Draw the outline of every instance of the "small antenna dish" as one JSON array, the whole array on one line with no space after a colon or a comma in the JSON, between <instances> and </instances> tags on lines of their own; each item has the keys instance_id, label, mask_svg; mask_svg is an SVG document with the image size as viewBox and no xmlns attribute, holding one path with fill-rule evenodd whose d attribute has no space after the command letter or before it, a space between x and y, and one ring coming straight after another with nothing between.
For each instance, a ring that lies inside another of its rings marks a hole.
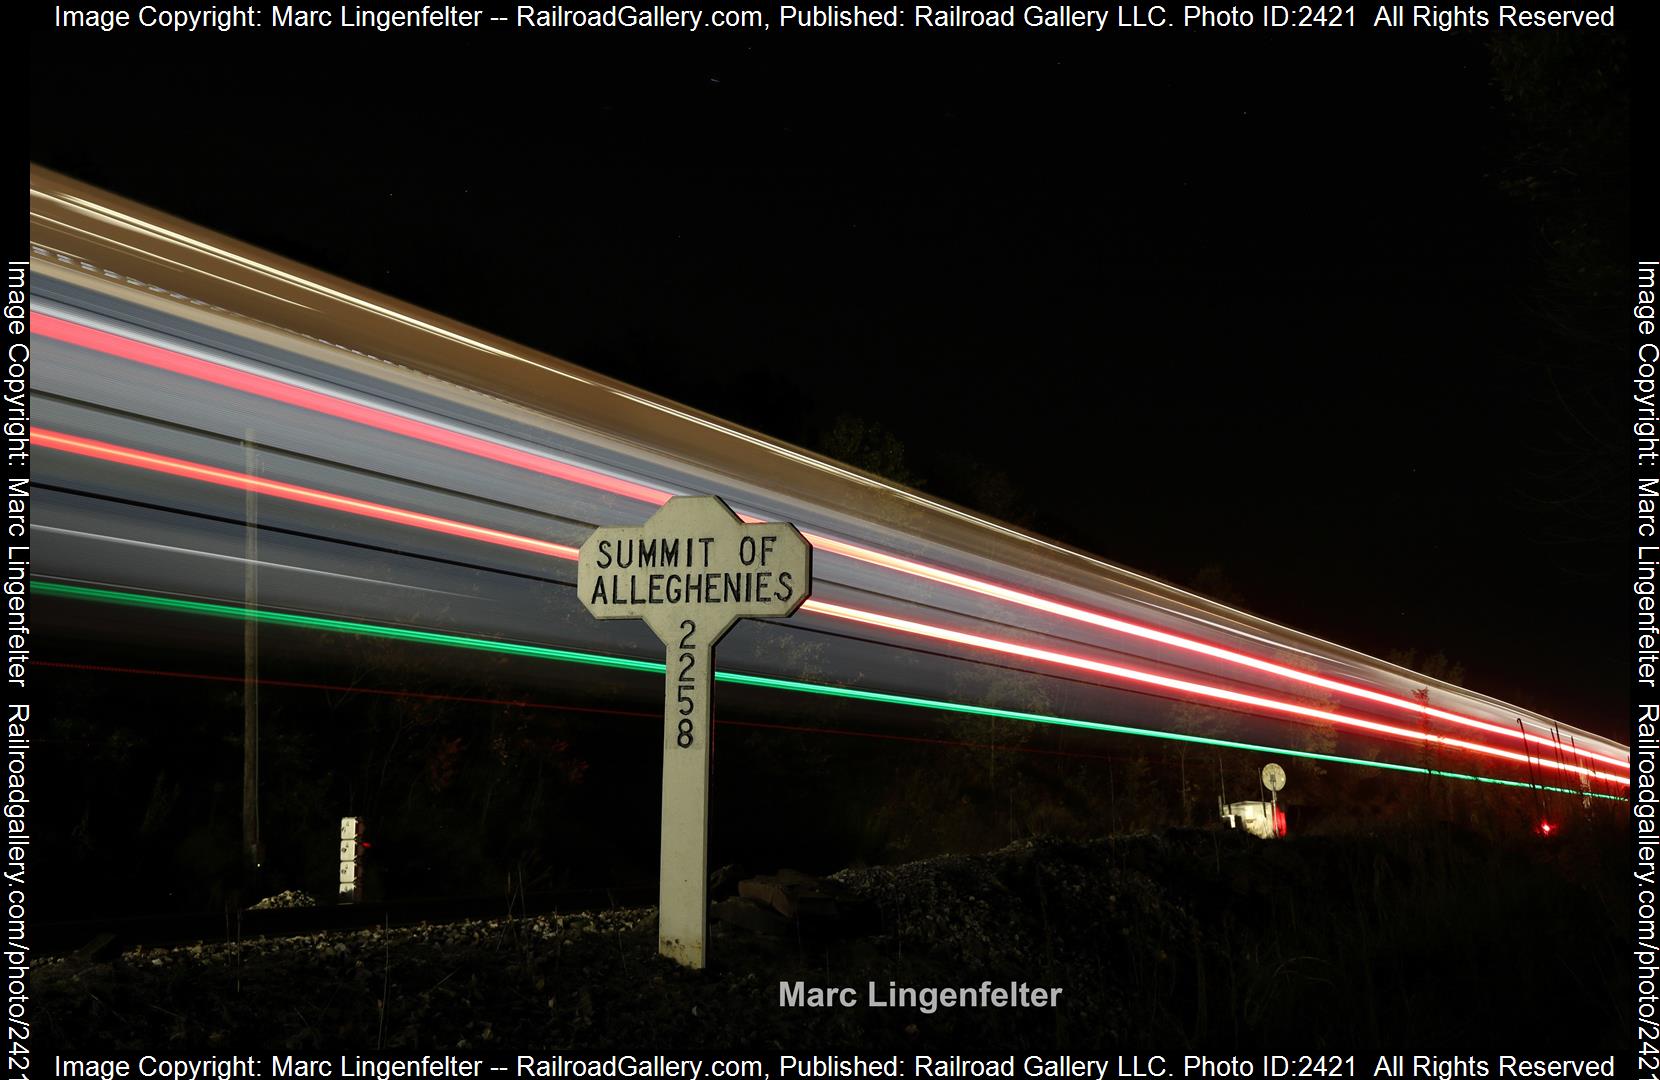
<instances>
[{"instance_id":1,"label":"small antenna dish","mask_svg":"<svg viewBox=\"0 0 1660 1080\"><path fill-rule=\"evenodd\" d=\"M1276 793L1284 788L1286 780L1286 775L1282 767L1274 763L1270 763L1261 770L1261 781L1264 787L1270 791Z\"/></svg>"}]
</instances>

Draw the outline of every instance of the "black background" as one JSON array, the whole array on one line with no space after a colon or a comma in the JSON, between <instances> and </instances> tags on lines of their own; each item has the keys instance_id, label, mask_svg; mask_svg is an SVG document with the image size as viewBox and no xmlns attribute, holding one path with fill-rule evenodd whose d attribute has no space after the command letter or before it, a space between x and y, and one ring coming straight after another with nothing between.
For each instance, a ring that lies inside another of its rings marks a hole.
<instances>
[{"instance_id":1,"label":"black background","mask_svg":"<svg viewBox=\"0 0 1660 1080\"><path fill-rule=\"evenodd\" d=\"M31 41L30 157L38 163L791 441L816 446L844 413L892 432L927 491L987 508L1131 567L1226 594L1262 614L1374 654L1444 651L1473 687L1610 735L1624 730L1627 352L1630 190L1627 34L878 34L202 34L52 32L48 8Z\"/></svg>"}]
</instances>

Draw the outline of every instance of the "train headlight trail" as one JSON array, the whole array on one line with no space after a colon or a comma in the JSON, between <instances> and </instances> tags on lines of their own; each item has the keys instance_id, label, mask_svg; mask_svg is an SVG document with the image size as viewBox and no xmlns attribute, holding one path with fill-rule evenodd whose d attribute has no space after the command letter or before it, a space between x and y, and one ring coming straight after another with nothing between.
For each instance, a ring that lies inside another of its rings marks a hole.
<instances>
[{"instance_id":1,"label":"train headlight trail","mask_svg":"<svg viewBox=\"0 0 1660 1080\"><path fill-rule=\"evenodd\" d=\"M445 567L466 565L493 597L526 576L569 586L569 559L593 525L636 524L675 493L719 494L751 520L792 520L821 556L816 597L782 634L837 632L866 648L925 657L913 689L943 680L965 660L1343 730L1521 766L1521 771L1629 786L1629 749L1620 743L1313 637L897 486L596 374L35 168L31 171L35 440L45 449L36 468L36 521L76 540L43 550L38 577L168 593L203 536L237 522L231 491L272 500L259 528L287 530L291 575L262 583L259 606L316 610L298 582L305 559L328 563L337 580L368 575L361 551L397 551L412 582L470 589ZM466 625L506 639L523 635L525 615L497 604ZM790 680L784 668L752 676Z\"/></svg>"},{"instance_id":2,"label":"train headlight trail","mask_svg":"<svg viewBox=\"0 0 1660 1080\"><path fill-rule=\"evenodd\" d=\"M1378 722L1351 715L1106 662L820 600L808 600L802 609L819 615L1002 654L1082 670L1114 680L1154 686L1185 696L1270 713L1281 714L1409 741L1427 743L1625 785L1630 779L1561 760L1533 759L1520 752ZM576 550L569 546L301 486L235 472L37 427L33 433L37 446L196 481L248 491L372 519L546 555L568 561L576 559Z\"/></svg>"},{"instance_id":3,"label":"train headlight trail","mask_svg":"<svg viewBox=\"0 0 1660 1080\"><path fill-rule=\"evenodd\" d=\"M1079 719L851 687L822 684L744 673L724 671L715 673L715 681L742 686L856 700L871 703L1074 728L1128 736L1256 752L1383 770L1619 801L1621 796L1563 787L1299 749ZM293 613L251 609L172 597L155 596L55 582L40 582L34 587L43 594L114 605L141 607L210 617L249 620L283 626L390 639L442 647L502 653L553 662L593 666L662 675L664 662L612 656L404 627L387 626Z\"/></svg>"}]
</instances>

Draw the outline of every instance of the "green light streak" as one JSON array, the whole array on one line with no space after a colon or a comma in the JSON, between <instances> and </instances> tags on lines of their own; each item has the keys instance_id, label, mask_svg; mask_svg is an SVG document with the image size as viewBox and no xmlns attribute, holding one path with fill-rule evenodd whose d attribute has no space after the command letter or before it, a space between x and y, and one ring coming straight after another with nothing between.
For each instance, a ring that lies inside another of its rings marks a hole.
<instances>
[{"instance_id":1,"label":"green light streak","mask_svg":"<svg viewBox=\"0 0 1660 1080\"><path fill-rule=\"evenodd\" d=\"M240 607L231 605L93 588L50 582L33 582L30 590L38 594L55 595L119 605L254 621L262 623L353 634L498 653L636 671L662 673L665 669L663 662L653 662L393 626Z\"/></svg>"},{"instance_id":2,"label":"green light streak","mask_svg":"<svg viewBox=\"0 0 1660 1080\"><path fill-rule=\"evenodd\" d=\"M1228 749L1270 753L1325 762L1579 796L1626 801L1622 796L1331 754L1173 732L1169 732L876 691L809 683L766 676L716 671L716 682L976 716L990 717ZM223 604L49 582L31 582L33 593L111 604L375 637L662 675L664 663L379 624L247 608Z\"/></svg>"}]
</instances>

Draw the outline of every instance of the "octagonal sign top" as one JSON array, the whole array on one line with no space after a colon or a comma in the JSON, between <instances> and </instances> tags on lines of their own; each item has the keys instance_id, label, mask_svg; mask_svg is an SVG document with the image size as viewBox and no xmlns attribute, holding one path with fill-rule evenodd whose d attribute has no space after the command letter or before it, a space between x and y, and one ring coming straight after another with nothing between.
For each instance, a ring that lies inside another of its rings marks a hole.
<instances>
[{"instance_id":1,"label":"octagonal sign top","mask_svg":"<svg viewBox=\"0 0 1660 1080\"><path fill-rule=\"evenodd\" d=\"M578 562L578 594L591 614L600 619L642 618L668 646L682 637L681 619L695 619L711 645L738 619L789 617L808 597L811 579L811 547L792 524L780 522L744 524L720 499L708 496L678 496L670 499L640 527L599 527L581 547Z\"/></svg>"}]
</instances>

